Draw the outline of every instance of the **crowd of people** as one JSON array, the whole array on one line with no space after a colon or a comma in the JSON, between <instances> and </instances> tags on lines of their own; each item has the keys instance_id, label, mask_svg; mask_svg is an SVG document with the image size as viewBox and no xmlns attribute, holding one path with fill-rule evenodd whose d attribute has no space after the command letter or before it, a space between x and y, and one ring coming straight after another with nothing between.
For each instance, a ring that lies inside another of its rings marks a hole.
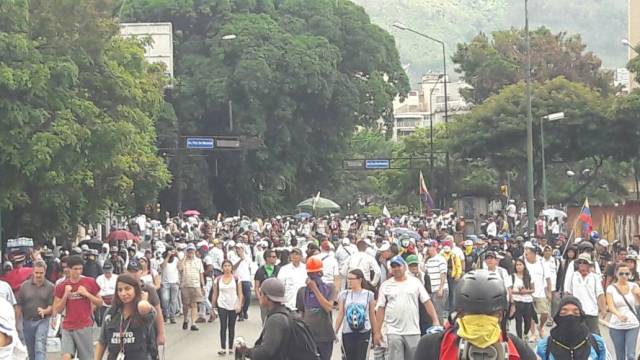
<instances>
[{"instance_id":1,"label":"crowd of people","mask_svg":"<svg viewBox=\"0 0 640 360\"><path fill-rule=\"evenodd\" d=\"M157 359L165 339L165 326L181 320L184 331L199 331L202 323L219 322L218 354L259 359L330 359L337 343L346 360L362 360L370 354L376 359L474 359L477 353L484 359L536 359L603 359L607 350L600 335L599 320L607 316L616 359L634 359L639 326L636 308L640 294L636 265L640 236L627 246L601 239L597 231L569 242L562 231L556 232L553 218L528 237L516 234L519 221L499 213L486 217L477 235L469 235L464 218L449 210L418 216L381 217L355 216L279 216L263 220L239 217L209 219L190 216L157 221L140 216L130 220L126 229L111 229L131 232L132 238L85 241L81 247L55 247L47 244L8 253L0 280L0 333L14 341L0 341L0 359L46 359L48 336L60 336L62 359ZM259 317L264 328L254 347L237 338L236 324L252 316ZM257 299L261 313L249 314L251 298ZM508 328L515 328L516 337L507 333ZM101 329L97 337L92 330L96 325Z\"/></svg>"}]
</instances>

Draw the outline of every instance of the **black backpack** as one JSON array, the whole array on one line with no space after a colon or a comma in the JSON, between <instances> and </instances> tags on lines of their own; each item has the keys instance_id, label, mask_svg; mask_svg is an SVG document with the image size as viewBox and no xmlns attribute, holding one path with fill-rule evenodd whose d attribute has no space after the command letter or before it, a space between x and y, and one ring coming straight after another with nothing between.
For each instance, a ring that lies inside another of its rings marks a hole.
<instances>
[{"instance_id":1,"label":"black backpack","mask_svg":"<svg viewBox=\"0 0 640 360\"><path fill-rule=\"evenodd\" d=\"M286 316L290 327L289 336L289 340L285 348L284 358L288 359L305 360L320 360L320 356L318 347L307 324L299 317L294 315L289 311L279 311L272 314L282 314Z\"/></svg>"}]
</instances>

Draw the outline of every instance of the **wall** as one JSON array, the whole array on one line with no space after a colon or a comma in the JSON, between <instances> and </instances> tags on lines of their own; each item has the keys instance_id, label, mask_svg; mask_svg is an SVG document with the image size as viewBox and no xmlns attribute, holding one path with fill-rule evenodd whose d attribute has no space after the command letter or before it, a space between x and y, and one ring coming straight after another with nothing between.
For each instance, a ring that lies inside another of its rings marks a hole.
<instances>
[{"instance_id":1,"label":"wall","mask_svg":"<svg viewBox=\"0 0 640 360\"><path fill-rule=\"evenodd\" d=\"M623 244L628 245L631 241L633 236L640 233L640 201L630 201L625 204L617 206L612 205L594 206L590 206L593 223L593 229L599 231L602 238L609 240L610 243L616 240L621 240ZM567 209L569 232L574 224L576 224L574 228L578 237L581 236L581 225L577 224L576 220L581 210L581 207L571 207Z\"/></svg>"}]
</instances>

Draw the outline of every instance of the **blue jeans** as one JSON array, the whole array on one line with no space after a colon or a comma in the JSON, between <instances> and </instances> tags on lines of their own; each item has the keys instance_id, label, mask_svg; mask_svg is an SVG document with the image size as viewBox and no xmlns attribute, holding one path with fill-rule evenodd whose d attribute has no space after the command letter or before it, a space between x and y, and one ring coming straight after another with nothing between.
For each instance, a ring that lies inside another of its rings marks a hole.
<instances>
[{"instance_id":1,"label":"blue jeans","mask_svg":"<svg viewBox=\"0 0 640 360\"><path fill-rule=\"evenodd\" d=\"M165 319L175 319L176 314L180 308L179 305L179 284L175 283L166 283L161 285L161 297L163 314Z\"/></svg>"},{"instance_id":2,"label":"blue jeans","mask_svg":"<svg viewBox=\"0 0 640 360\"><path fill-rule=\"evenodd\" d=\"M46 349L48 330L50 322L50 318L48 317L40 320L34 321L23 319L23 331L25 340L25 344L28 350L29 359L34 360L46 360L46 355L47 351Z\"/></svg>"},{"instance_id":3,"label":"blue jeans","mask_svg":"<svg viewBox=\"0 0 640 360\"><path fill-rule=\"evenodd\" d=\"M635 360L635 354L636 346L639 330L640 328L636 327L636 328L625 330L614 329L610 328L609 331L612 342L613 342L617 360Z\"/></svg>"},{"instance_id":4,"label":"blue jeans","mask_svg":"<svg viewBox=\"0 0 640 360\"><path fill-rule=\"evenodd\" d=\"M243 295L243 302L242 311L240 315L244 317L246 320L248 317L248 311L251 299L251 281L242 281L241 283Z\"/></svg>"}]
</instances>

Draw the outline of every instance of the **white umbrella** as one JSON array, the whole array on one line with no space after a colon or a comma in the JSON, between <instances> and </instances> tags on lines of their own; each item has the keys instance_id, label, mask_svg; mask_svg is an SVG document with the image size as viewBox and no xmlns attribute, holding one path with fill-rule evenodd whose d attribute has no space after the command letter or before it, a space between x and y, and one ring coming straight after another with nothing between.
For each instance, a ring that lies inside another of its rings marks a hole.
<instances>
[{"instance_id":1,"label":"white umbrella","mask_svg":"<svg viewBox=\"0 0 640 360\"><path fill-rule=\"evenodd\" d=\"M561 219L567 217L567 214L563 211L558 209L552 208L548 209L544 209L542 212L543 215L552 218L557 218Z\"/></svg>"}]
</instances>

